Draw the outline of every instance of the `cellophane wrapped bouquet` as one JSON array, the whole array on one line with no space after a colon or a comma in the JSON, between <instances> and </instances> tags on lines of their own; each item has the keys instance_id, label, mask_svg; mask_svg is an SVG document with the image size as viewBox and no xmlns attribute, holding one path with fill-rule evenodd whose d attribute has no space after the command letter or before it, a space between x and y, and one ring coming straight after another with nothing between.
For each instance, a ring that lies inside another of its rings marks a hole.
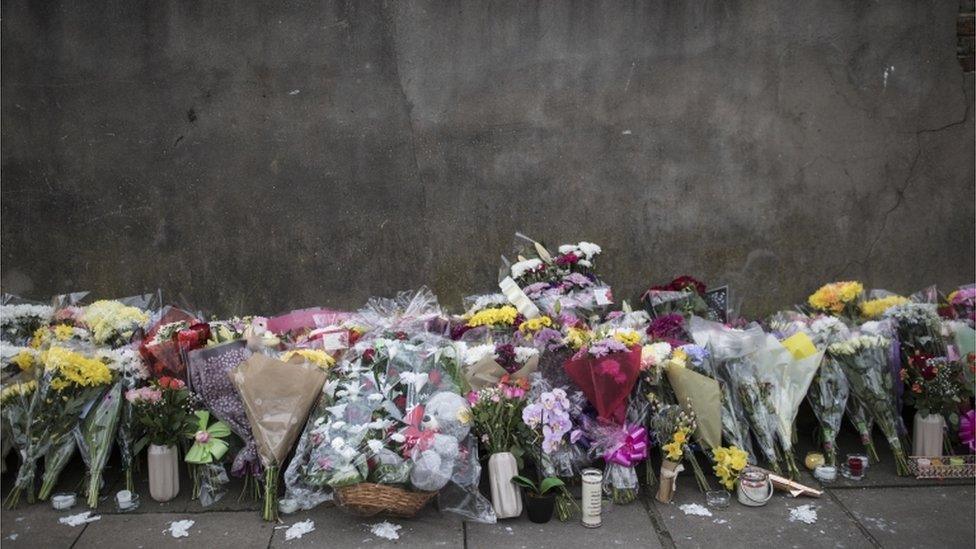
<instances>
[{"instance_id":1,"label":"cellophane wrapped bouquet","mask_svg":"<svg viewBox=\"0 0 976 549\"><path fill-rule=\"evenodd\" d=\"M461 396L460 357L454 343L436 336L417 334L414 338L397 339L367 337L359 341L336 366L333 378L325 385L322 398L312 413L285 476L286 490L285 501L289 507L307 508L332 499L344 507L343 489L364 483L386 485L408 490L438 494L442 508L456 512L473 519L492 521L491 505L476 492L480 471L476 444L469 435L473 419L468 402Z\"/></svg>"},{"instance_id":2,"label":"cellophane wrapped bouquet","mask_svg":"<svg viewBox=\"0 0 976 549\"><path fill-rule=\"evenodd\" d=\"M603 252L599 245L589 242L580 242L576 244L565 244L558 247L557 253L553 253L540 243L517 232L516 237L516 261L509 263L502 273L502 287L506 287L505 279L511 280L542 313L554 318L563 314L581 318L587 318L602 311L613 302L612 289L599 279L595 271L597 257ZM530 318L537 316L521 309L521 313ZM520 301L510 296L511 301Z\"/></svg>"},{"instance_id":3,"label":"cellophane wrapped bouquet","mask_svg":"<svg viewBox=\"0 0 976 549\"><path fill-rule=\"evenodd\" d=\"M21 457L21 463L13 487L7 497L7 507L15 507L26 490L28 502L33 502L36 461L63 444L66 439L71 440L73 449L73 431L78 425L81 413L113 380L112 372L105 362L92 357L89 350L52 346L38 353L37 363L32 367L32 377L6 389L6 396L3 403L3 415L9 424L14 444ZM48 496L57 479L57 474L51 474L45 480L39 495Z\"/></svg>"},{"instance_id":4,"label":"cellophane wrapped bouquet","mask_svg":"<svg viewBox=\"0 0 976 549\"><path fill-rule=\"evenodd\" d=\"M863 409L879 426L887 439L895 458L897 475L905 475L909 473L906 457L897 432L897 422L891 387L891 377L888 372L888 353L890 341L880 336L864 335L856 335L845 341L833 344L828 349L829 354L840 363L849 382L852 396Z\"/></svg>"},{"instance_id":5,"label":"cellophane wrapped bouquet","mask_svg":"<svg viewBox=\"0 0 976 549\"><path fill-rule=\"evenodd\" d=\"M586 458L578 443L582 436L582 431L575 423L582 415L582 410L586 398L578 391L567 392L565 388L551 388L550 384L537 374L533 379L528 397L528 403L522 411L522 420L532 436L531 442L525 448L531 453L538 467L539 478L556 477L575 477L579 472ZM562 486L556 500L556 516L562 521L569 520L579 508L565 486Z\"/></svg>"}]
</instances>

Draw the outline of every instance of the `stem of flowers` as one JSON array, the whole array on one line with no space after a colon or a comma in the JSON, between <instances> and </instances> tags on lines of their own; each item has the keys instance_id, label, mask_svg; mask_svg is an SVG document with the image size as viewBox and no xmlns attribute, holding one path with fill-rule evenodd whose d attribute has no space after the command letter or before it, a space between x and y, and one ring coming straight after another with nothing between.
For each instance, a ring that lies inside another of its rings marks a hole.
<instances>
[{"instance_id":1,"label":"stem of flowers","mask_svg":"<svg viewBox=\"0 0 976 549\"><path fill-rule=\"evenodd\" d=\"M636 500L636 491L631 488L618 488L614 486L611 491L612 495L612 501L614 504L623 505L631 503Z\"/></svg>"},{"instance_id":2,"label":"stem of flowers","mask_svg":"<svg viewBox=\"0 0 976 549\"><path fill-rule=\"evenodd\" d=\"M702 493L712 490L700 466L694 453L689 447L685 446L684 451L684 457L691 465L699 488Z\"/></svg>"},{"instance_id":3,"label":"stem of flowers","mask_svg":"<svg viewBox=\"0 0 976 549\"><path fill-rule=\"evenodd\" d=\"M125 469L125 482L126 490L129 490L131 492L135 490L134 483L133 474L132 470L131 465Z\"/></svg>"},{"instance_id":4,"label":"stem of flowers","mask_svg":"<svg viewBox=\"0 0 976 549\"><path fill-rule=\"evenodd\" d=\"M557 517L560 522L567 522L580 512L580 508L566 487L564 486L559 488L559 492L556 497L556 511Z\"/></svg>"},{"instance_id":5,"label":"stem of flowers","mask_svg":"<svg viewBox=\"0 0 976 549\"><path fill-rule=\"evenodd\" d=\"M101 471L94 471L89 481L88 501L87 502L90 508L93 509L97 508L98 503L101 479Z\"/></svg>"},{"instance_id":6,"label":"stem of flowers","mask_svg":"<svg viewBox=\"0 0 976 549\"><path fill-rule=\"evenodd\" d=\"M278 520L277 483L278 467L274 465L266 467L265 476L264 508L263 517L265 521L273 522Z\"/></svg>"},{"instance_id":7,"label":"stem of flowers","mask_svg":"<svg viewBox=\"0 0 976 549\"><path fill-rule=\"evenodd\" d=\"M647 487L652 487L656 485L657 479L652 466L650 459L648 458L645 462L645 483Z\"/></svg>"},{"instance_id":8,"label":"stem of flowers","mask_svg":"<svg viewBox=\"0 0 976 549\"><path fill-rule=\"evenodd\" d=\"M791 480L797 480L799 477L799 470L798 470L793 452L784 452L785 462L786 460L788 474Z\"/></svg>"}]
</instances>

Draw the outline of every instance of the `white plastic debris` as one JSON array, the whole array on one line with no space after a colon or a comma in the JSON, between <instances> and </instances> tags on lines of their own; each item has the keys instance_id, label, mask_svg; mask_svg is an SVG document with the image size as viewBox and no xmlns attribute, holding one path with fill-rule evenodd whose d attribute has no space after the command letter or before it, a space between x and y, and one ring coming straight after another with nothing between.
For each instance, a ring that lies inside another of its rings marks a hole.
<instances>
[{"instance_id":1,"label":"white plastic debris","mask_svg":"<svg viewBox=\"0 0 976 549\"><path fill-rule=\"evenodd\" d=\"M13 533L9 535L7 539L14 541L19 537L19 534L15 533Z\"/></svg>"},{"instance_id":2,"label":"white plastic debris","mask_svg":"<svg viewBox=\"0 0 976 549\"><path fill-rule=\"evenodd\" d=\"M706 517L711 517L712 513L705 507L699 504L693 503L689 504L684 504L679 506L679 509L685 513L685 515L690 515Z\"/></svg>"},{"instance_id":3,"label":"white plastic debris","mask_svg":"<svg viewBox=\"0 0 976 549\"><path fill-rule=\"evenodd\" d=\"M791 509L790 512L789 522L803 522L807 524L812 524L816 522L818 517L816 509L811 504L807 504Z\"/></svg>"},{"instance_id":4,"label":"white plastic debris","mask_svg":"<svg viewBox=\"0 0 976 549\"><path fill-rule=\"evenodd\" d=\"M285 535L286 541L294 539L299 539L306 534L315 530L314 522L311 520L306 520L295 523L286 530Z\"/></svg>"},{"instance_id":5,"label":"white plastic debris","mask_svg":"<svg viewBox=\"0 0 976 549\"><path fill-rule=\"evenodd\" d=\"M370 530L372 534L378 537L390 540L395 540L399 539L399 535L398 531L403 527L401 525L393 524L387 521L385 521L372 525Z\"/></svg>"},{"instance_id":6,"label":"white plastic debris","mask_svg":"<svg viewBox=\"0 0 976 549\"><path fill-rule=\"evenodd\" d=\"M173 538L189 537L189 529L194 525L195 521L186 519L188 520L180 520L171 522L168 530Z\"/></svg>"},{"instance_id":7,"label":"white plastic debris","mask_svg":"<svg viewBox=\"0 0 976 549\"><path fill-rule=\"evenodd\" d=\"M74 527L83 524L95 521L100 520L102 516L91 516L92 511L85 511L77 514L59 518L59 523Z\"/></svg>"}]
</instances>

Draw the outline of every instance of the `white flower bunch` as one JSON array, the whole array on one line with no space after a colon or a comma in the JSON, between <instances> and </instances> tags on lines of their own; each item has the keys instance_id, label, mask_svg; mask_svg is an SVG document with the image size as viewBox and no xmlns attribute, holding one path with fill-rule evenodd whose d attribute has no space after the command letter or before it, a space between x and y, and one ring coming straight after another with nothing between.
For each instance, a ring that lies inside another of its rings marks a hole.
<instances>
[{"instance_id":1,"label":"white flower bunch","mask_svg":"<svg viewBox=\"0 0 976 549\"><path fill-rule=\"evenodd\" d=\"M908 302L891 307L884 312L884 317L894 319L900 323L911 324L937 324L940 320L937 310L936 304L924 303Z\"/></svg>"},{"instance_id":2,"label":"white flower bunch","mask_svg":"<svg viewBox=\"0 0 976 549\"><path fill-rule=\"evenodd\" d=\"M511 267L511 275L513 279L520 279L527 273L535 271L539 269L544 265L541 259L535 258L528 259L514 263Z\"/></svg>"},{"instance_id":3,"label":"white flower bunch","mask_svg":"<svg viewBox=\"0 0 976 549\"><path fill-rule=\"evenodd\" d=\"M31 320L36 320L46 324L52 319L54 312L53 307L47 305L25 304L18 304L14 305L4 305L0 306L0 324L5 329L9 326Z\"/></svg>"},{"instance_id":4,"label":"white flower bunch","mask_svg":"<svg viewBox=\"0 0 976 549\"><path fill-rule=\"evenodd\" d=\"M835 343L829 346L828 351L835 356L844 355L853 355L865 349L874 349L887 347L890 343L888 339L877 335L859 335L838 343Z\"/></svg>"}]
</instances>

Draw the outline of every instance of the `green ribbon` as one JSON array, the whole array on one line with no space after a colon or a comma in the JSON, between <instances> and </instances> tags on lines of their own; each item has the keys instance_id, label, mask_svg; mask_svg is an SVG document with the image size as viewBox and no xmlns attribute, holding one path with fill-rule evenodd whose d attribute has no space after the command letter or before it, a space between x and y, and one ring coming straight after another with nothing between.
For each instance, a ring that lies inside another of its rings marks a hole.
<instances>
[{"instance_id":1,"label":"green ribbon","mask_svg":"<svg viewBox=\"0 0 976 549\"><path fill-rule=\"evenodd\" d=\"M231 431L228 425L221 421L209 425L209 411L198 411L194 413L198 419L196 431L188 434L195 441L185 456L186 463L205 464L220 460L226 453L229 447L227 443L220 439L230 435ZM200 442L201 438L206 442Z\"/></svg>"}]
</instances>

